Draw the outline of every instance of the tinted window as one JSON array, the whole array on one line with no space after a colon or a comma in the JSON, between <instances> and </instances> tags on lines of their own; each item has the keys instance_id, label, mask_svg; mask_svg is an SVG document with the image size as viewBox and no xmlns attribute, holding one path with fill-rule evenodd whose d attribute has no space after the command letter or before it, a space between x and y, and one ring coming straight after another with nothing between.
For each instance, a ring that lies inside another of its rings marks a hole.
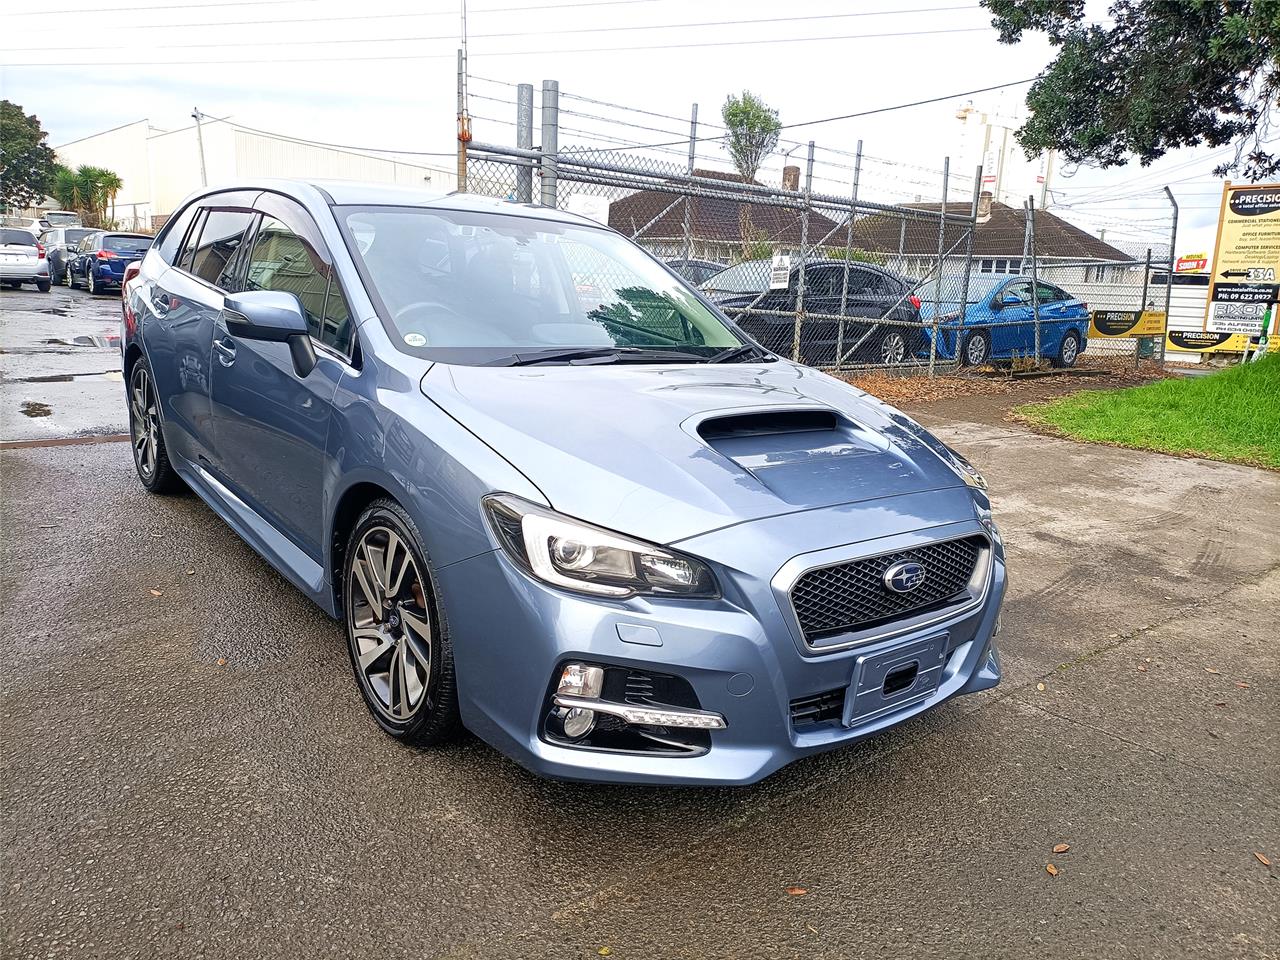
<instances>
[{"instance_id":1,"label":"tinted window","mask_svg":"<svg viewBox=\"0 0 1280 960\"><path fill-rule=\"evenodd\" d=\"M303 308L312 336L345 354L349 352L351 336L350 315L337 283L333 281L330 265L313 244L275 217L264 215L249 256L245 282L246 290L272 290L296 294Z\"/></svg>"},{"instance_id":2,"label":"tinted window","mask_svg":"<svg viewBox=\"0 0 1280 960\"><path fill-rule=\"evenodd\" d=\"M199 209L197 205L191 204L176 217L171 219L165 226L157 240L157 250L164 261L171 264L175 263L180 244L182 244L190 225Z\"/></svg>"},{"instance_id":3,"label":"tinted window","mask_svg":"<svg viewBox=\"0 0 1280 960\"><path fill-rule=\"evenodd\" d=\"M138 254L145 253L151 246L154 238L114 235L106 235L103 239L103 249L118 253Z\"/></svg>"},{"instance_id":4,"label":"tinted window","mask_svg":"<svg viewBox=\"0 0 1280 960\"><path fill-rule=\"evenodd\" d=\"M1012 297L1023 303L1031 303L1031 285L1029 281L1016 281L1007 285L1001 293L1001 298L1008 298Z\"/></svg>"},{"instance_id":5,"label":"tinted window","mask_svg":"<svg viewBox=\"0 0 1280 960\"><path fill-rule=\"evenodd\" d=\"M35 237L29 232L22 229L0 228L0 243L35 247L37 241Z\"/></svg>"},{"instance_id":6,"label":"tinted window","mask_svg":"<svg viewBox=\"0 0 1280 960\"><path fill-rule=\"evenodd\" d=\"M190 271L193 275L224 290L234 290L236 258L254 215L248 211L220 210L215 209L208 212L201 225L198 240L193 250Z\"/></svg>"},{"instance_id":7,"label":"tinted window","mask_svg":"<svg viewBox=\"0 0 1280 960\"><path fill-rule=\"evenodd\" d=\"M1063 291L1056 287L1042 282L1038 282L1036 288L1038 301L1042 304L1060 302L1069 299Z\"/></svg>"}]
</instances>

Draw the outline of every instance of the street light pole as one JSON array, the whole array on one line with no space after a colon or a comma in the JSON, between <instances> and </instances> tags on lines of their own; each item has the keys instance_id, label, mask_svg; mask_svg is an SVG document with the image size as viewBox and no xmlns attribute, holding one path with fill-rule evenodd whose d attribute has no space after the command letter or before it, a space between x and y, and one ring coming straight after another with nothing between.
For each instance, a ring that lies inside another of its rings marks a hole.
<instances>
[{"instance_id":1,"label":"street light pole","mask_svg":"<svg viewBox=\"0 0 1280 960\"><path fill-rule=\"evenodd\" d=\"M202 115L198 107L194 107L191 115L195 121L200 165L201 180L202 186L207 186L207 175L201 123Z\"/></svg>"}]
</instances>

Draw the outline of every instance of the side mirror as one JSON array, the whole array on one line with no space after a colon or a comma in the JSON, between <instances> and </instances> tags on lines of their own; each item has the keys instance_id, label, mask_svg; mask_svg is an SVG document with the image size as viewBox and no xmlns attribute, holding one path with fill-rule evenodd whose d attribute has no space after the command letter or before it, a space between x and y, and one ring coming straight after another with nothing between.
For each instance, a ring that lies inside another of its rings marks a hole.
<instances>
[{"instance_id":1,"label":"side mirror","mask_svg":"<svg viewBox=\"0 0 1280 960\"><path fill-rule=\"evenodd\" d=\"M295 371L300 378L304 378L315 368L317 361L312 345L305 313L296 295L280 291L260 290L228 295L225 299L223 315L228 330L235 338L288 343Z\"/></svg>"}]
</instances>

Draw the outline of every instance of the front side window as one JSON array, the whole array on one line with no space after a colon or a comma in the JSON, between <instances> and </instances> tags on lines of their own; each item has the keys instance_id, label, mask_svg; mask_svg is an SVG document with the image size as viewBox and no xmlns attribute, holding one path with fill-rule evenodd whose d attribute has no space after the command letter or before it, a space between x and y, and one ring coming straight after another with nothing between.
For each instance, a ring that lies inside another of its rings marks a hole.
<instances>
[{"instance_id":1,"label":"front side window","mask_svg":"<svg viewBox=\"0 0 1280 960\"><path fill-rule=\"evenodd\" d=\"M680 281L628 241L612 231L515 215L400 207L366 207L335 210L392 336L409 352L458 363L520 362L519 352L626 347L704 357L741 344L737 336Z\"/></svg>"},{"instance_id":2,"label":"front side window","mask_svg":"<svg viewBox=\"0 0 1280 960\"><path fill-rule=\"evenodd\" d=\"M1029 281L1017 281L1007 285L1002 292L1001 297L1007 299L1014 298L1020 303L1030 304L1031 300L1031 286Z\"/></svg>"},{"instance_id":3,"label":"front side window","mask_svg":"<svg viewBox=\"0 0 1280 960\"><path fill-rule=\"evenodd\" d=\"M254 216L251 212L242 210L223 210L213 209L208 211L200 228L198 239L193 249L189 273L223 290L234 291L236 256Z\"/></svg>"},{"instance_id":4,"label":"front side window","mask_svg":"<svg viewBox=\"0 0 1280 960\"><path fill-rule=\"evenodd\" d=\"M350 314L337 284L332 281L332 271L326 259L319 254L313 245L280 220L264 214L248 259L245 284L247 290L273 290L296 294L303 308L311 336L344 354L349 353L351 335Z\"/></svg>"}]
</instances>

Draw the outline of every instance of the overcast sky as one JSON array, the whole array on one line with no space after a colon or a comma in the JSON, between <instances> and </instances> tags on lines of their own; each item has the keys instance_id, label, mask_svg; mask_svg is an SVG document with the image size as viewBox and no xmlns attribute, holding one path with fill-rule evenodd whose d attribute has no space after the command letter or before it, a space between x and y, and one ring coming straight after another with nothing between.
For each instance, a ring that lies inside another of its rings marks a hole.
<instances>
[{"instance_id":1,"label":"overcast sky","mask_svg":"<svg viewBox=\"0 0 1280 960\"><path fill-rule=\"evenodd\" d=\"M0 95L37 114L56 145L144 117L165 130L187 125L192 108L273 132L341 144L450 153L454 142L459 6L457 0L200 0L188 3L135 0L123 11L70 0L53 14L32 6L8 12L0 52ZM749 88L777 109L787 125L1032 78L1052 58L1052 48L1037 34L1014 46L1000 45L984 9L961 0L698 0L548 0L471 0L468 17L472 110L477 140L514 143L514 106L514 83L556 79L565 93L685 119L696 101L704 118L716 122L726 94ZM1205 151L1182 151L1147 169L1132 165L1108 171L1058 169L1051 182L1057 212L1117 243L1157 242L1167 229L1168 206L1157 188L1170 181L1183 209L1178 252L1211 248L1221 182L1209 174L1217 159ZM863 195L886 200L936 199L943 156L963 154L958 100L787 130L785 137L851 152L860 137L867 155ZM687 121L636 114L565 97L563 125L586 133L561 135L562 146L600 134L650 144L687 137ZM850 177L848 157L820 151L817 189L842 194ZM970 97L977 108L1017 119L1026 86ZM968 194L972 167L954 171L953 199ZM704 156L727 159L716 144L699 144ZM679 163L681 148L649 155ZM448 156L429 161L450 167Z\"/></svg>"}]
</instances>

